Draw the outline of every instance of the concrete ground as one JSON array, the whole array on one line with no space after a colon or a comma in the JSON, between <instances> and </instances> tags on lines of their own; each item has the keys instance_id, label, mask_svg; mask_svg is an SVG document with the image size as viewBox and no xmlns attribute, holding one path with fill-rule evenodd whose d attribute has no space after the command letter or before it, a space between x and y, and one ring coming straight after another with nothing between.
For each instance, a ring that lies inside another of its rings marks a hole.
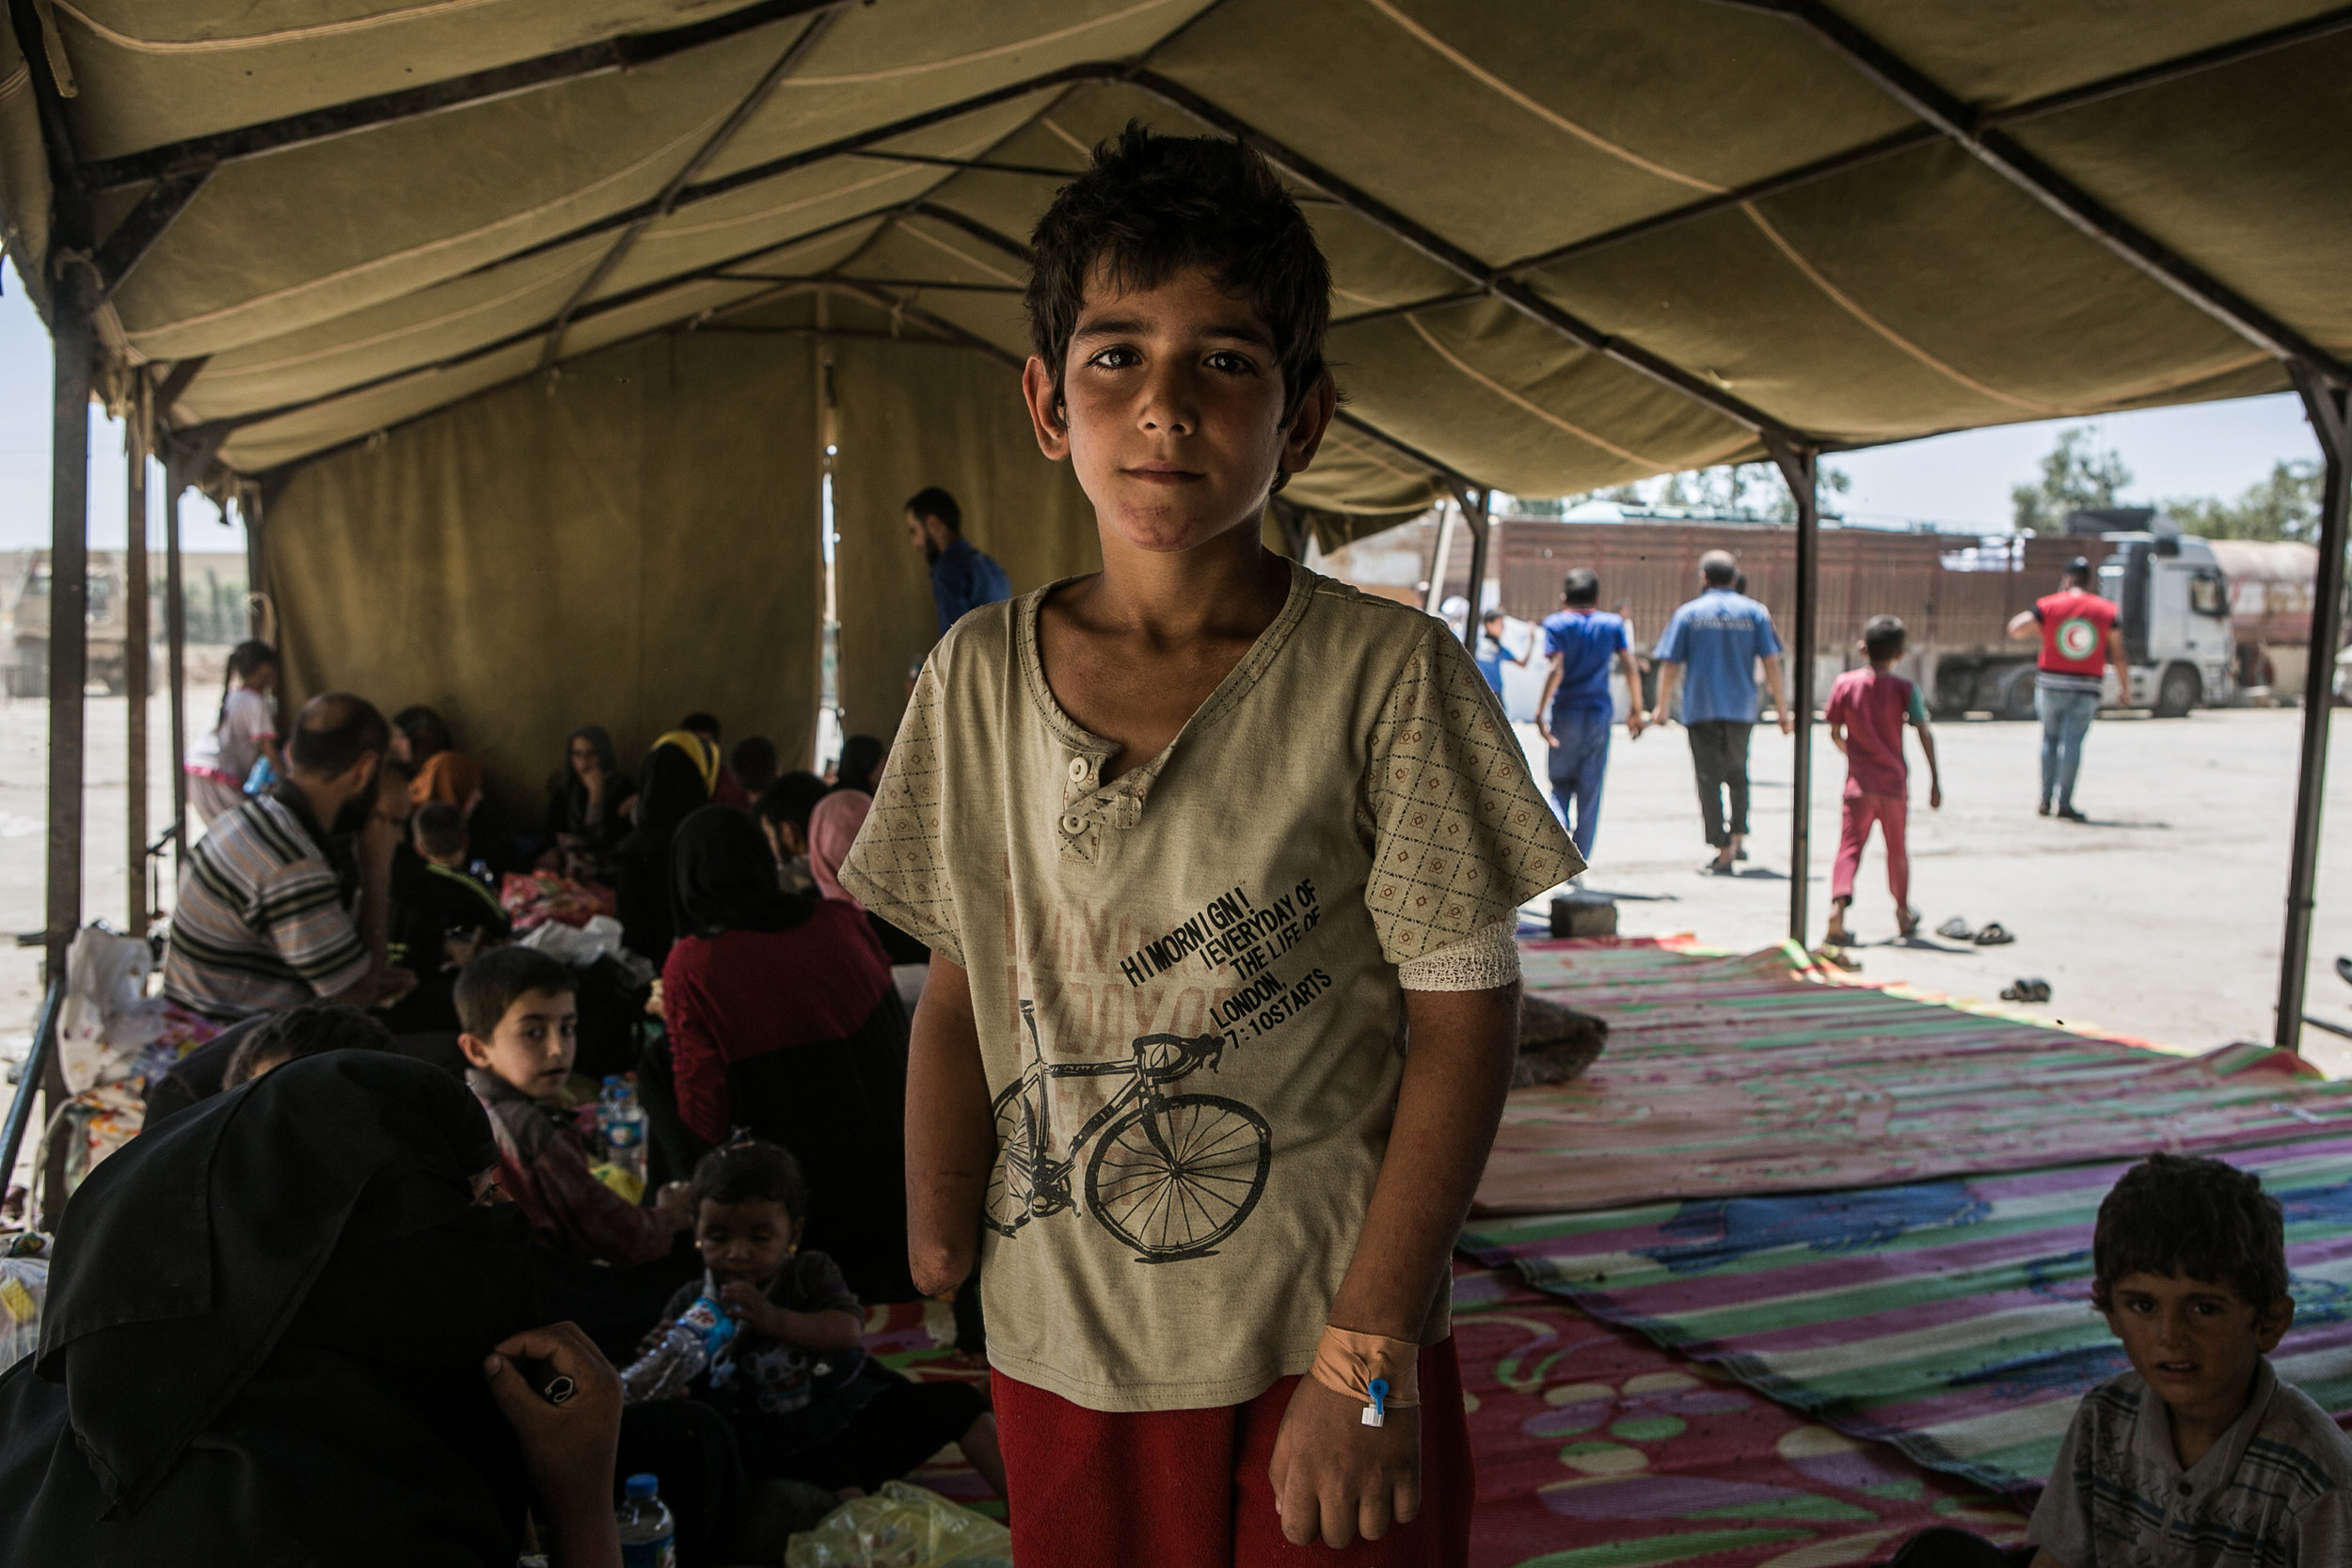
<instances>
[{"instance_id":1,"label":"concrete ground","mask_svg":"<svg viewBox=\"0 0 2352 1568\"><path fill-rule=\"evenodd\" d=\"M2082 827L2035 816L2039 726L1984 721L1939 725L1947 803L1931 814L1915 757L1912 826L1915 900L1931 927L1956 913L1977 926L1996 919L2017 934L2015 944L1984 950L1929 936L1898 946L1879 847L1866 857L1852 917L1864 974L1986 1002L2020 974L2047 978L2053 1001L2026 1010L2193 1049L2271 1035L2299 717L2295 710L2227 710L2174 721L2103 718L2089 736L2078 801L2095 820ZM1620 929L1629 934L1691 931L1708 943L1742 950L1777 941L1788 929L1790 741L1762 725L1753 738L1752 859L1736 879L1697 875L1706 856L1683 730L1614 738L1591 888L1619 894ZM41 927L46 709L39 700L0 701L0 935ZM2352 949L2352 721L2339 714L2309 996L2312 1014L2352 1028L2352 990L2333 974L2332 958ZM86 917L125 920L124 700L89 699ZM1810 940L1820 938L1844 762L1817 729ZM20 1052L39 1001L37 951L0 942L0 1056ZM167 715L159 699L151 722L151 837L169 818ZM2305 1052L2333 1074L2352 1074L2352 1040L2306 1029ZM208 720L217 700L217 680L190 686L190 722ZM1521 733L1534 753L1542 747L1531 726Z\"/></svg>"},{"instance_id":2,"label":"concrete ground","mask_svg":"<svg viewBox=\"0 0 2352 1568\"><path fill-rule=\"evenodd\" d=\"M2035 816L2041 731L2031 722L1966 721L1935 726L1945 779L1945 808L1928 811L1925 769L1913 748L1912 900L1927 918L1920 938L1899 945L1877 838L1865 857L1850 921L1864 975L1990 1003L2019 975L2048 979L2052 1001L2019 1010L2191 1049L2272 1037L2300 711L2226 709L2175 721L2104 716L2087 738L2076 802L2093 820L2081 826ZM1765 945L1788 934L1791 740L1762 725L1752 739L1751 859L1738 878L1708 877L1686 735L1678 726L1613 741L1589 889L1617 894L1621 933L1692 932L1708 943L1739 950ZM2352 943L2352 724L2340 713L2333 727L2329 794L2306 1012L2352 1029L2352 990L2332 972ZM1816 726L1808 942L1818 942L1826 922L1828 879L1837 843L1844 761ZM1954 914L1977 927L1996 920L2017 936L2014 944L1982 949L1928 934ZM2333 1076L2352 1075L2352 1040L2306 1027L2303 1052ZM1521 730L1540 779L1542 743L1529 725Z\"/></svg>"}]
</instances>

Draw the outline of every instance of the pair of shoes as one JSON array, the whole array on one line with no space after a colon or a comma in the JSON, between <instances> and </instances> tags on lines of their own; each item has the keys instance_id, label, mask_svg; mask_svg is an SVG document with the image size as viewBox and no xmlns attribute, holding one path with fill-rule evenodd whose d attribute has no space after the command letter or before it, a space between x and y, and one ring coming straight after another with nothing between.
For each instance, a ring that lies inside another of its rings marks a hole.
<instances>
[{"instance_id":1,"label":"pair of shoes","mask_svg":"<svg viewBox=\"0 0 2352 1568\"><path fill-rule=\"evenodd\" d=\"M1999 993L2000 999L2006 1001L2032 1003L2047 1003L2051 996L2051 988L2046 980L2036 977L2020 977Z\"/></svg>"},{"instance_id":2,"label":"pair of shoes","mask_svg":"<svg viewBox=\"0 0 2352 1568\"><path fill-rule=\"evenodd\" d=\"M1953 941L1968 942L1974 939L1976 932L1963 917L1953 916L1935 928L1935 934Z\"/></svg>"},{"instance_id":3,"label":"pair of shoes","mask_svg":"<svg viewBox=\"0 0 2352 1568\"><path fill-rule=\"evenodd\" d=\"M2056 810L2055 815L2060 819L2072 822L2082 823L2090 821L2089 817L2070 804L2061 804Z\"/></svg>"},{"instance_id":4,"label":"pair of shoes","mask_svg":"<svg viewBox=\"0 0 2352 1568\"><path fill-rule=\"evenodd\" d=\"M1991 946L2012 942L2016 939L1997 922L1993 922L1979 930L1972 939L1975 944Z\"/></svg>"},{"instance_id":5,"label":"pair of shoes","mask_svg":"<svg viewBox=\"0 0 2352 1568\"><path fill-rule=\"evenodd\" d=\"M2044 816L2051 816L2053 807L2051 800L2045 798L2039 802L2037 809L2037 815Z\"/></svg>"}]
</instances>

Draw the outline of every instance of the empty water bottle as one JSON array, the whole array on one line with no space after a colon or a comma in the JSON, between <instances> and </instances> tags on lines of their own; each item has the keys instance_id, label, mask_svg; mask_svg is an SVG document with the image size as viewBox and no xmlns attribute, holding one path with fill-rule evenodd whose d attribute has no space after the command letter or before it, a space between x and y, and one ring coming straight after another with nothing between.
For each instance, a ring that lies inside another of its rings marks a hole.
<instances>
[{"instance_id":1,"label":"empty water bottle","mask_svg":"<svg viewBox=\"0 0 2352 1568\"><path fill-rule=\"evenodd\" d=\"M684 1388L734 1336L739 1326L719 1303L716 1284L707 1272L702 1294L668 1327L660 1340L621 1372L625 1404L669 1397Z\"/></svg>"},{"instance_id":2,"label":"empty water bottle","mask_svg":"<svg viewBox=\"0 0 2352 1568\"><path fill-rule=\"evenodd\" d=\"M623 1568L676 1568L674 1525L671 1514L658 1494L658 1478L652 1474L636 1474L625 1481L625 1499L616 1513Z\"/></svg>"}]
</instances>

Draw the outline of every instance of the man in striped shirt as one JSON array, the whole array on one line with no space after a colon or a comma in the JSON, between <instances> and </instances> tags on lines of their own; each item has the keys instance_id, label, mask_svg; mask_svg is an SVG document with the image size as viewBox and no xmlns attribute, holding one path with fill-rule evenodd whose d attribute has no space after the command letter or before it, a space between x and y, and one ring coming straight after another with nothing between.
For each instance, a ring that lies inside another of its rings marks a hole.
<instances>
[{"instance_id":1,"label":"man in striped shirt","mask_svg":"<svg viewBox=\"0 0 2352 1568\"><path fill-rule=\"evenodd\" d=\"M293 1007L319 997L363 1006L396 996L415 982L406 972L386 967L379 920L370 942L355 916L352 892L362 884L380 892L389 870L391 829L373 820L379 762L388 748L389 729L374 706L349 693L326 693L302 707L288 750L289 776L219 818L191 849L170 928L163 988L168 998L223 1022ZM357 831L366 866L355 874L350 856L329 835L338 828Z\"/></svg>"}]
</instances>

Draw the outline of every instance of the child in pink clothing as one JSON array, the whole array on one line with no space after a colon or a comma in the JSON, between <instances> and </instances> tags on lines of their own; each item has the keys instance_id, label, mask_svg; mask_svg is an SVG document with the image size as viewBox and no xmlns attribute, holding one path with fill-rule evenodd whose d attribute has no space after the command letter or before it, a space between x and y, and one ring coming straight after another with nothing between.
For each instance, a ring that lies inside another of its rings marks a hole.
<instances>
[{"instance_id":1,"label":"child in pink clothing","mask_svg":"<svg viewBox=\"0 0 2352 1568\"><path fill-rule=\"evenodd\" d=\"M1869 668L1844 673L1834 685L1824 712L1832 740L1848 758L1849 777L1844 793L1841 834L1831 883L1832 912L1824 941L1840 946L1851 940L1844 923L1860 861L1874 821L1883 834L1899 935L1909 937L1916 928L1920 917L1909 905L1906 843L1907 771L1901 731L1906 721L1916 728L1931 773L1931 809L1941 806L1940 774L1927 711L1914 684L1891 672L1906 648L1907 631L1899 618L1883 614L1867 623L1861 645Z\"/></svg>"}]
</instances>

